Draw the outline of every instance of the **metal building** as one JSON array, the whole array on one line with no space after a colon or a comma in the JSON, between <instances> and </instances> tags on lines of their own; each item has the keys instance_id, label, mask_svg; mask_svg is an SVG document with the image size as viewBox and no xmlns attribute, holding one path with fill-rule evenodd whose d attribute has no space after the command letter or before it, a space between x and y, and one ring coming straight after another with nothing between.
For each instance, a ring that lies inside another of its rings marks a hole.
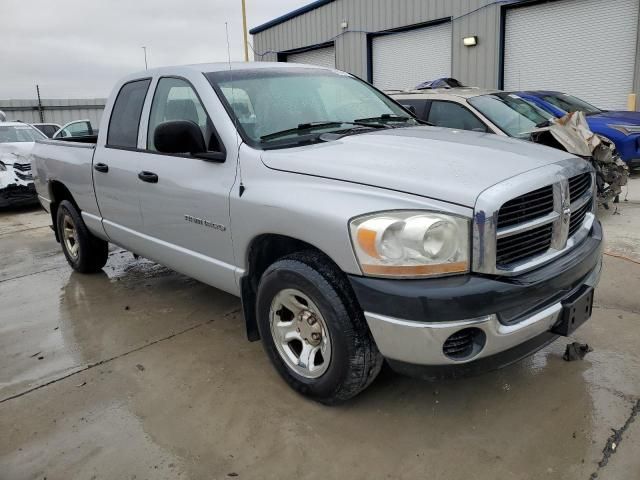
<instances>
[{"instance_id":1,"label":"metal building","mask_svg":"<svg viewBox=\"0 0 640 480\"><path fill-rule=\"evenodd\" d=\"M350 72L384 89L400 89L411 88L424 81L452 75L467 85L510 90L527 89L551 89L573 94L606 109L626 109L629 94L640 91L640 57L638 42L640 0L319 0L251 30L255 61L291 61L329 66Z\"/></svg>"},{"instance_id":2,"label":"metal building","mask_svg":"<svg viewBox=\"0 0 640 480\"><path fill-rule=\"evenodd\" d=\"M62 125L71 121L85 119L89 119L95 129L100 128L100 123L105 105L106 99L101 99L93 98L91 99L44 99L41 101L42 111L42 116L45 123L55 123ZM0 100L0 109L6 113L8 121L19 120L28 123L41 123L40 109L38 105L38 100Z\"/></svg>"}]
</instances>

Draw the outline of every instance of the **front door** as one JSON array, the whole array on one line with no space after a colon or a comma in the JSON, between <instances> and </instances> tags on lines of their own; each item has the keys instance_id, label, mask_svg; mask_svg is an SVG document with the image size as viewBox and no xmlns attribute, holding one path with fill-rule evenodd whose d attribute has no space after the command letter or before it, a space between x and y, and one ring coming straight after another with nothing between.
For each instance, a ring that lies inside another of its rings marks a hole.
<instances>
[{"instance_id":1,"label":"front door","mask_svg":"<svg viewBox=\"0 0 640 480\"><path fill-rule=\"evenodd\" d=\"M146 152L139 154L139 168L142 175L137 187L140 198L143 221L143 232L150 241L148 250L145 255L190 276L227 291L232 290L235 284L234 265L229 212L229 195L236 177L236 160L237 152L228 150L225 161L211 161L193 157L187 154L175 155L162 154L157 151L154 141L155 128L163 122L175 120L187 120L195 123L200 127L210 152L225 152L225 148L214 127L215 120L210 117L191 84L182 78L166 77L159 79L150 108Z\"/></svg>"},{"instance_id":2,"label":"front door","mask_svg":"<svg viewBox=\"0 0 640 480\"><path fill-rule=\"evenodd\" d=\"M135 251L140 242L139 233L142 227L142 219L138 194L139 183L138 178L139 168L137 163L140 154L136 152L140 120L146 96L150 83L150 79L143 79L124 84L119 92L111 112L106 141L106 145L97 146L93 162L93 177L97 200L105 231L112 242Z\"/></svg>"}]
</instances>

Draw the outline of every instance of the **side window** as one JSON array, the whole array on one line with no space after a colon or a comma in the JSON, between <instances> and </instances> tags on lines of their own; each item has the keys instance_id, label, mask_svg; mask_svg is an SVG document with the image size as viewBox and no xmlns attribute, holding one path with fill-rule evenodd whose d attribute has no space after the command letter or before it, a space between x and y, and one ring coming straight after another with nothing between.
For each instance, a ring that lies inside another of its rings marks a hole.
<instances>
[{"instance_id":1,"label":"side window","mask_svg":"<svg viewBox=\"0 0 640 480\"><path fill-rule=\"evenodd\" d=\"M110 119L107 140L107 146L118 147L133 148L137 147L137 139L141 115L147 91L150 84L150 79L129 82L120 89L113 108Z\"/></svg>"},{"instance_id":2,"label":"side window","mask_svg":"<svg viewBox=\"0 0 640 480\"><path fill-rule=\"evenodd\" d=\"M147 137L147 149L153 151L157 151L154 142L154 133L157 126L164 122L176 120L191 121L199 126L207 143L208 151L217 152L222 150L211 121L192 86L187 81L177 78L160 78L154 96L151 109Z\"/></svg>"},{"instance_id":3,"label":"side window","mask_svg":"<svg viewBox=\"0 0 640 480\"><path fill-rule=\"evenodd\" d=\"M431 107L427 120L437 126L459 129L486 132L487 128L476 116L463 106L456 103L443 101L433 101Z\"/></svg>"},{"instance_id":4,"label":"side window","mask_svg":"<svg viewBox=\"0 0 640 480\"><path fill-rule=\"evenodd\" d=\"M90 122L79 121L71 124L61 131L61 137L76 137L92 135L93 133L92 127Z\"/></svg>"}]
</instances>

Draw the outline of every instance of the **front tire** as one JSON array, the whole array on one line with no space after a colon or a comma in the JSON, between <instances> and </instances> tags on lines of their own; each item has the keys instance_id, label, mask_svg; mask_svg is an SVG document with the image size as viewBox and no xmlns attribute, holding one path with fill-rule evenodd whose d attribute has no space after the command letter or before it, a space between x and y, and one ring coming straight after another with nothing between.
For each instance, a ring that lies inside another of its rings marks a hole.
<instances>
[{"instance_id":1,"label":"front tire","mask_svg":"<svg viewBox=\"0 0 640 480\"><path fill-rule=\"evenodd\" d=\"M257 300L257 311L258 325L265 350L278 372L295 391L325 404L335 404L348 400L362 391L373 381L380 371L383 360L368 329L362 312L344 275L326 257L314 252L301 252L286 257L269 266L260 279Z\"/></svg>"},{"instance_id":2,"label":"front tire","mask_svg":"<svg viewBox=\"0 0 640 480\"><path fill-rule=\"evenodd\" d=\"M56 226L62 249L69 264L73 269L81 273L95 273L101 270L107 262L108 256L108 243L92 235L87 228L77 208L69 201L63 200L58 207L56 215Z\"/></svg>"}]
</instances>

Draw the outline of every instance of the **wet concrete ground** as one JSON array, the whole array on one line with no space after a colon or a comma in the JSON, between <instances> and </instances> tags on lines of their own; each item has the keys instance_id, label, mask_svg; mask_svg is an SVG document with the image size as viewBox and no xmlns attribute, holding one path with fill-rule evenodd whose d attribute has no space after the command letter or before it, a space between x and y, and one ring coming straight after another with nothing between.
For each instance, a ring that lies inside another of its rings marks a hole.
<instances>
[{"instance_id":1,"label":"wet concrete ground","mask_svg":"<svg viewBox=\"0 0 640 480\"><path fill-rule=\"evenodd\" d=\"M163 479L283 478L576 479L640 479L640 302L640 232L640 178L633 179L628 202L620 204L619 215L603 211L608 253L592 319L570 339L562 339L533 357L505 369L473 378L434 383L411 380L385 370L371 388L345 406L329 408L307 401L289 389L270 366L259 343L246 343L238 299L115 248L103 274L84 276L71 272L53 237L46 214L35 209L0 213L0 480L29 479ZM575 340L588 343L595 349L582 361L567 363L561 359L566 343Z\"/></svg>"}]
</instances>

